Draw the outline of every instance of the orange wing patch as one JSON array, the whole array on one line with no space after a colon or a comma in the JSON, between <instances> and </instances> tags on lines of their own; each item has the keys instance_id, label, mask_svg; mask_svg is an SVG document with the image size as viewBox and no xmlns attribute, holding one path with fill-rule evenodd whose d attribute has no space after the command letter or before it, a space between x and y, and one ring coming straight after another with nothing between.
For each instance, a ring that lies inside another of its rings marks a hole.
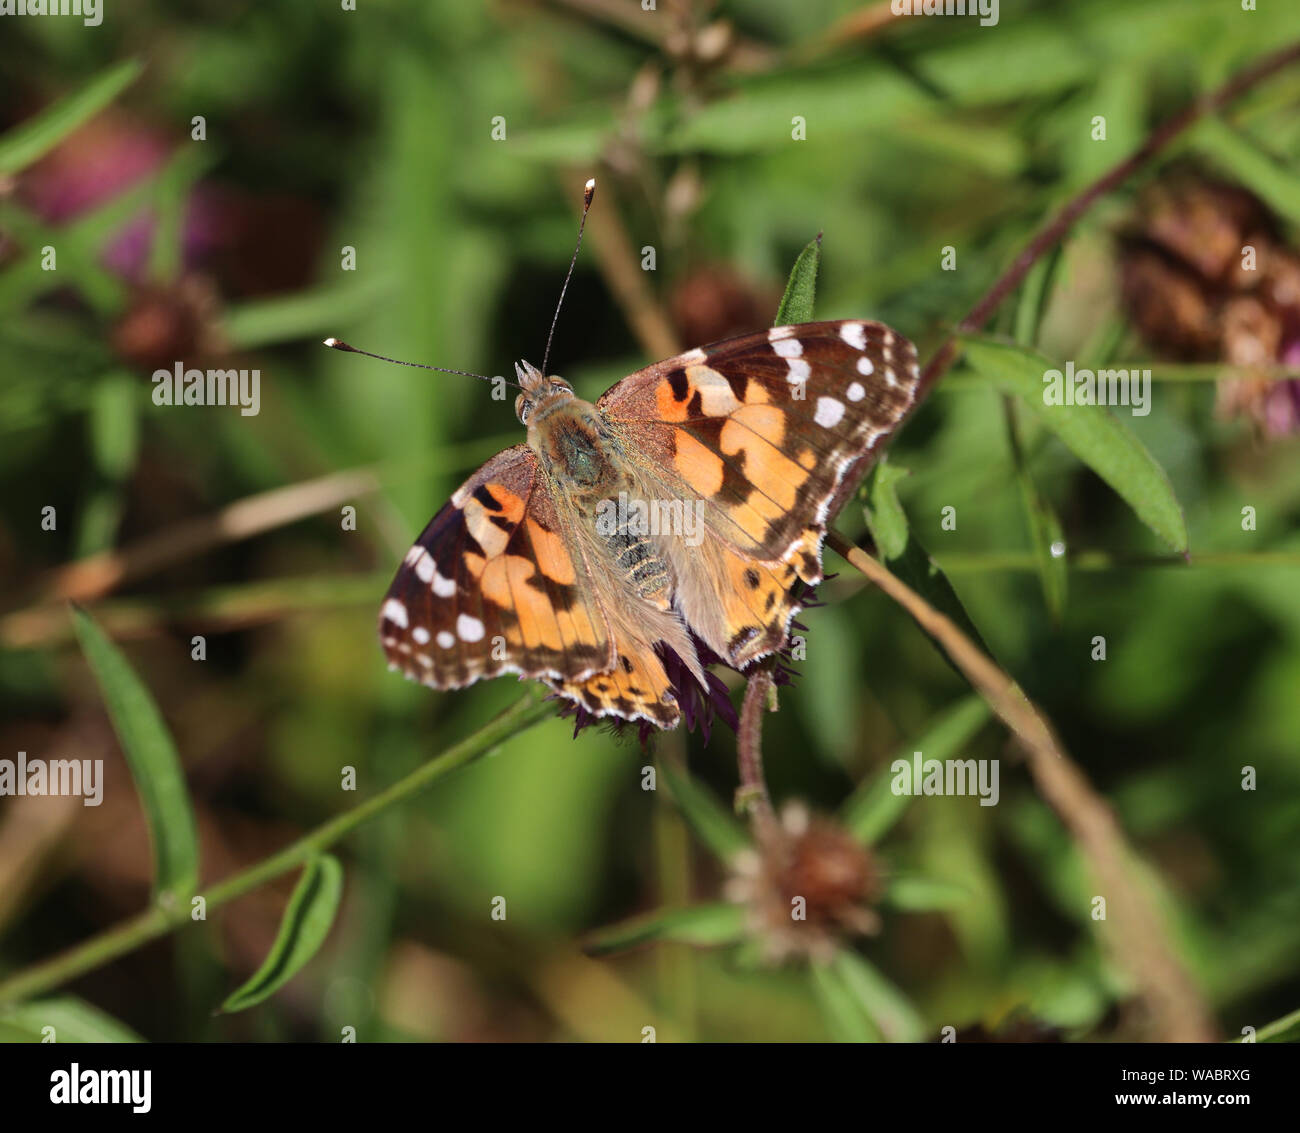
<instances>
[{"instance_id":1,"label":"orange wing patch","mask_svg":"<svg viewBox=\"0 0 1300 1133\"><path fill-rule=\"evenodd\" d=\"M667 674L657 655L639 642L625 649L620 647L616 663L612 670L577 682L549 682L556 691L578 703L597 716L615 715L630 720L643 719L661 728L674 728L680 717L680 711Z\"/></svg>"}]
</instances>

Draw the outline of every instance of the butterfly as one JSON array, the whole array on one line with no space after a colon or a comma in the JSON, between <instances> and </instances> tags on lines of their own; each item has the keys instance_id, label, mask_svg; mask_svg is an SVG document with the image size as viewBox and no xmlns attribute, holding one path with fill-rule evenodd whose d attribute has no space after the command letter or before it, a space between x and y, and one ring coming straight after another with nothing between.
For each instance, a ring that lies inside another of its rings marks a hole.
<instances>
[{"instance_id":1,"label":"butterfly","mask_svg":"<svg viewBox=\"0 0 1300 1133\"><path fill-rule=\"evenodd\" d=\"M885 325L857 319L782 326L687 351L626 376L593 403L578 397L569 383L523 362L515 366L520 391L514 407L527 439L493 457L459 487L408 551L381 605L378 633L391 668L435 689L454 689L507 673L539 680L589 713L671 729L682 715L663 657L671 649L706 689L696 638L736 670L786 647L803 585L822 580L821 550L828 524L913 403L919 377L914 345Z\"/></svg>"}]
</instances>

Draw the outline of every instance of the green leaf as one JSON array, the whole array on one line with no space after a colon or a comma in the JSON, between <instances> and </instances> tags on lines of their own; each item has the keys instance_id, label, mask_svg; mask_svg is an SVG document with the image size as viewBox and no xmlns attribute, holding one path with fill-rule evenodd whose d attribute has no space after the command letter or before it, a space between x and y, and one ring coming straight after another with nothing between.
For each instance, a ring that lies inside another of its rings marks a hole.
<instances>
[{"instance_id":1,"label":"green leaf","mask_svg":"<svg viewBox=\"0 0 1300 1133\"><path fill-rule=\"evenodd\" d=\"M821 233L799 253L790 275L773 326L784 326L812 321L813 317L817 273L820 260L822 234Z\"/></svg>"},{"instance_id":2,"label":"green leaf","mask_svg":"<svg viewBox=\"0 0 1300 1133\"><path fill-rule=\"evenodd\" d=\"M341 899L343 882L343 867L333 855L321 854L308 861L283 915L276 940L263 963L250 979L228 997L222 1005L221 1011L231 1013L246 1009L264 1000L286 984L317 952L329 934Z\"/></svg>"},{"instance_id":3,"label":"green leaf","mask_svg":"<svg viewBox=\"0 0 1300 1133\"><path fill-rule=\"evenodd\" d=\"M333 333L346 334L346 327L371 314L393 291L391 278L380 276L343 284L332 284L299 292L289 296L252 300L230 307L224 316L224 331L232 344L245 350L312 337L319 337Z\"/></svg>"},{"instance_id":4,"label":"green leaf","mask_svg":"<svg viewBox=\"0 0 1300 1133\"><path fill-rule=\"evenodd\" d=\"M902 912L924 912L949 910L962 904L970 899L972 893L966 887L950 881L906 874L894 876L890 881L882 902L886 906Z\"/></svg>"},{"instance_id":5,"label":"green leaf","mask_svg":"<svg viewBox=\"0 0 1300 1133\"><path fill-rule=\"evenodd\" d=\"M751 848L751 843L744 829L731 813L722 808L709 792L700 786L686 774L675 769L666 761L660 761L659 770L669 787L671 795L689 825L702 842L724 863L728 863L738 854Z\"/></svg>"},{"instance_id":6,"label":"green leaf","mask_svg":"<svg viewBox=\"0 0 1300 1133\"><path fill-rule=\"evenodd\" d=\"M1000 391L1016 396L1084 463L1110 485L1133 509L1139 519L1180 553L1188 549L1188 536L1183 513L1164 472L1140 441L1108 408L1100 406L1049 406L1044 403L1044 374L1055 367L1049 359L1026 348L980 336L964 335L962 339L967 364Z\"/></svg>"},{"instance_id":7,"label":"green leaf","mask_svg":"<svg viewBox=\"0 0 1300 1133\"><path fill-rule=\"evenodd\" d=\"M110 104L141 72L142 64L135 60L127 60L104 70L77 91L58 100L43 111L0 137L0 175L12 175L30 165L63 140L78 127Z\"/></svg>"},{"instance_id":8,"label":"green leaf","mask_svg":"<svg viewBox=\"0 0 1300 1133\"><path fill-rule=\"evenodd\" d=\"M132 774L143 807L154 857L154 892L157 898L188 900L198 885L198 848L194 815L176 748L151 696L123 655L85 611L74 607L73 620L81 646L99 685Z\"/></svg>"},{"instance_id":9,"label":"green leaf","mask_svg":"<svg viewBox=\"0 0 1300 1133\"><path fill-rule=\"evenodd\" d=\"M1287 1015L1276 1020L1258 1030L1255 1037L1255 1042L1286 1043L1300 1043L1300 1010L1296 1010ZM1235 1042L1242 1042L1243 1038L1237 1038Z\"/></svg>"},{"instance_id":10,"label":"green leaf","mask_svg":"<svg viewBox=\"0 0 1300 1133\"><path fill-rule=\"evenodd\" d=\"M1279 214L1294 224L1300 223L1300 174L1260 148L1254 139L1233 129L1218 116L1208 116L1198 124L1190 144L1208 156L1236 182L1245 185Z\"/></svg>"},{"instance_id":11,"label":"green leaf","mask_svg":"<svg viewBox=\"0 0 1300 1133\"><path fill-rule=\"evenodd\" d=\"M878 551L887 567L900 579L936 609L947 616L976 644L987 654L992 654L965 609L951 583L913 534L896 492L895 484L909 473L883 458L871 470L865 485L865 517ZM936 647L957 672L961 671L951 660L943 646L931 638Z\"/></svg>"},{"instance_id":12,"label":"green leaf","mask_svg":"<svg viewBox=\"0 0 1300 1133\"><path fill-rule=\"evenodd\" d=\"M734 943L745 936L745 910L739 905L720 902L698 906L658 910L594 932L587 939L584 950L593 955L603 955L654 942L667 941L702 946L713 946Z\"/></svg>"},{"instance_id":13,"label":"green leaf","mask_svg":"<svg viewBox=\"0 0 1300 1133\"><path fill-rule=\"evenodd\" d=\"M863 1010L861 1000L846 984L837 965L816 961L809 966L809 974L814 995L832 1037L838 1042L868 1043L879 1042L883 1036L869 1015Z\"/></svg>"},{"instance_id":14,"label":"green leaf","mask_svg":"<svg viewBox=\"0 0 1300 1133\"><path fill-rule=\"evenodd\" d=\"M921 1042L925 1036L926 1027L919 1013L902 992L891 984L876 968L856 953L843 948L836 954L833 964L845 987L856 999L862 1009L889 1042Z\"/></svg>"},{"instance_id":15,"label":"green leaf","mask_svg":"<svg viewBox=\"0 0 1300 1133\"><path fill-rule=\"evenodd\" d=\"M137 1043L143 1041L133 1030L112 1017L76 997L62 996L54 998L23 1003L0 1010L0 1042L111 1043Z\"/></svg>"},{"instance_id":16,"label":"green leaf","mask_svg":"<svg viewBox=\"0 0 1300 1133\"><path fill-rule=\"evenodd\" d=\"M106 373L95 383L91 391L89 410L89 426L91 446L97 469L103 476L115 480L124 479L134 465L139 445L138 376L123 370Z\"/></svg>"},{"instance_id":17,"label":"green leaf","mask_svg":"<svg viewBox=\"0 0 1300 1133\"><path fill-rule=\"evenodd\" d=\"M1054 621L1059 624L1065 605L1068 583L1067 563L1064 553L1064 532L1059 518L1038 490L1030 472L1021 439L1014 400L1003 396L1008 441L1026 515L1030 541L1034 551L1039 577L1047 607Z\"/></svg>"},{"instance_id":18,"label":"green leaf","mask_svg":"<svg viewBox=\"0 0 1300 1133\"><path fill-rule=\"evenodd\" d=\"M1035 346L1048 303L1053 283L1062 258L1061 246L1057 245L1034 264L1022 285L1015 315L1015 339L1026 347Z\"/></svg>"},{"instance_id":19,"label":"green leaf","mask_svg":"<svg viewBox=\"0 0 1300 1133\"><path fill-rule=\"evenodd\" d=\"M895 751L889 762L873 777L863 782L841 806L840 813L845 827L866 846L876 844L899 818L912 800L912 796L896 794L891 789L893 761L899 759L910 760L915 751L922 751L926 757L944 760L954 757L990 718L990 710L981 697L970 695L957 702L944 712L914 744L904 745Z\"/></svg>"}]
</instances>

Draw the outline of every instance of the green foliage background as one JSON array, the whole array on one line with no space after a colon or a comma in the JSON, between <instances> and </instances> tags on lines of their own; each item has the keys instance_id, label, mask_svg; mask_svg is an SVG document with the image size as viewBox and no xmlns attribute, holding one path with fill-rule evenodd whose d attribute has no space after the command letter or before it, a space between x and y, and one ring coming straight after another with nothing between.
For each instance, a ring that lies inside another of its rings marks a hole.
<instances>
[{"instance_id":1,"label":"green foliage background","mask_svg":"<svg viewBox=\"0 0 1300 1133\"><path fill-rule=\"evenodd\" d=\"M12 192L2 201L7 250L0 276L0 698L4 757L49 756L72 736L83 756L121 762L67 616L26 623L46 571L271 489L355 467L376 465L383 491L357 497L358 531L340 532L337 508L151 572L90 607L157 699L179 751L197 815L205 885L355 803L339 789L341 768L356 767L360 798L376 793L519 697L509 679L442 696L386 673L373 629L379 597L410 539L475 464L520 436L513 414L476 382L382 365L320 348L326 333L387 354L496 374L539 354L570 252L581 180L599 175L596 213L619 220L629 249L657 248L650 294L665 306L702 266L725 264L752 294L763 326L800 248L824 231L816 314L888 321L929 355L1052 211L1138 145L1154 125L1261 55L1300 36L1300 8L1206 0L1002 4L999 25L923 18L867 36L827 35L859 10L840 0L743 0L694 7L696 26L726 18L757 60L752 71L673 58L674 3L408 3L108 4L102 27L29 20L0 39L4 125L11 128L124 59L144 66L111 100L117 122L167 137L171 156L157 172L76 221L54 226ZM980 371L956 369L899 437L889 459L912 530L948 575L992 654L1041 706L1143 856L1182 955L1228 1037L1286 1014L1300 1002L1300 456L1295 437L1262 446L1246 425L1213 418L1213 385L1165 365L1150 417L1122 419L1165 471L1185 517L1192 557L1186 564L1052 434L1023 412L1024 469L1016 471L998 391ZM662 791L641 790L643 766L684 766L721 801L735 789L734 737L665 736L654 752L552 719L362 829L338 850L346 875L341 911L323 950L282 992L235 1016L210 1014L270 950L292 878L90 975L68 989L149 1040L336 1038L344 1025L371 1039L637 1039L647 1023L699 1040L845 1038L832 986L794 966L767 971L746 948L663 944L591 958L577 950L582 934L655 909L718 900L723 873ZM1000 806L947 797L912 801L879 847L889 869L949 886L921 912L892 909L859 953L898 990L927 1038L943 1027L1029 1016L1078 1038L1113 1035L1129 988L1092 933L1089 883L1074 844L1031 786L1000 726L986 725L960 750L1004 762ZM764 729L771 792L832 811L970 691L905 614L831 558L825 606L808 612L807 661ZM992 329L1055 359L1150 357L1125 322L1115 279L1115 233L1141 184L1177 159L1248 185L1291 227L1300 221L1300 70L1290 69L1199 127L1075 227L1053 268L1004 305ZM146 203L158 211L148 271L164 293L177 285L187 198L196 184L281 208L250 240L293 286L275 288L212 260L220 328L245 364L262 368L262 413L154 407L147 378L113 353L110 333L134 294L99 261L104 240ZM0 874L0 966L13 971L128 915L150 900L148 838L125 769L101 811L77 811L39 845L21 833L18 801L0 801L0 836L27 868ZM607 274L614 234L595 225L561 316L551 366L589 398L649 360ZM1058 523L1073 565L1044 567L1027 497ZM860 537L866 517L853 501L839 526ZM208 634L208 661L189 660L192 633ZM0 145L18 178L32 155ZM208 142L188 140L192 115L206 116ZM44 244L58 247L58 272L38 268ZM339 271L341 247L356 248L356 272ZM507 897L508 921L489 919L493 897ZM40 530L42 507L57 507L57 531ZM943 247L957 249L957 271L939 270ZM807 141L791 140L793 115L807 118ZM1089 659L1095 635L1108 641L1105 663ZM1243 766L1257 768L1258 790L1242 791Z\"/></svg>"}]
</instances>

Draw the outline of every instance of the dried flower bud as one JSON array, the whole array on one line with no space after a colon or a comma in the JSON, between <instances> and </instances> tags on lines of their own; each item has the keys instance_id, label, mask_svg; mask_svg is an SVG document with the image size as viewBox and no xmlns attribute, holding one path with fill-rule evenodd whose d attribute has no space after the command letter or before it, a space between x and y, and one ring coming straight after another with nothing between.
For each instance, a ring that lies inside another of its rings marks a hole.
<instances>
[{"instance_id":1,"label":"dried flower bud","mask_svg":"<svg viewBox=\"0 0 1300 1133\"><path fill-rule=\"evenodd\" d=\"M833 820L811 814L802 803L792 803L783 808L779 820L759 827L758 846L735 861L735 872L726 889L729 899L748 905L751 931L761 940L767 957L775 962L793 956L827 960L844 937L874 933L879 927L879 917L868 904L881 891L879 870L869 851Z\"/></svg>"}]
</instances>

